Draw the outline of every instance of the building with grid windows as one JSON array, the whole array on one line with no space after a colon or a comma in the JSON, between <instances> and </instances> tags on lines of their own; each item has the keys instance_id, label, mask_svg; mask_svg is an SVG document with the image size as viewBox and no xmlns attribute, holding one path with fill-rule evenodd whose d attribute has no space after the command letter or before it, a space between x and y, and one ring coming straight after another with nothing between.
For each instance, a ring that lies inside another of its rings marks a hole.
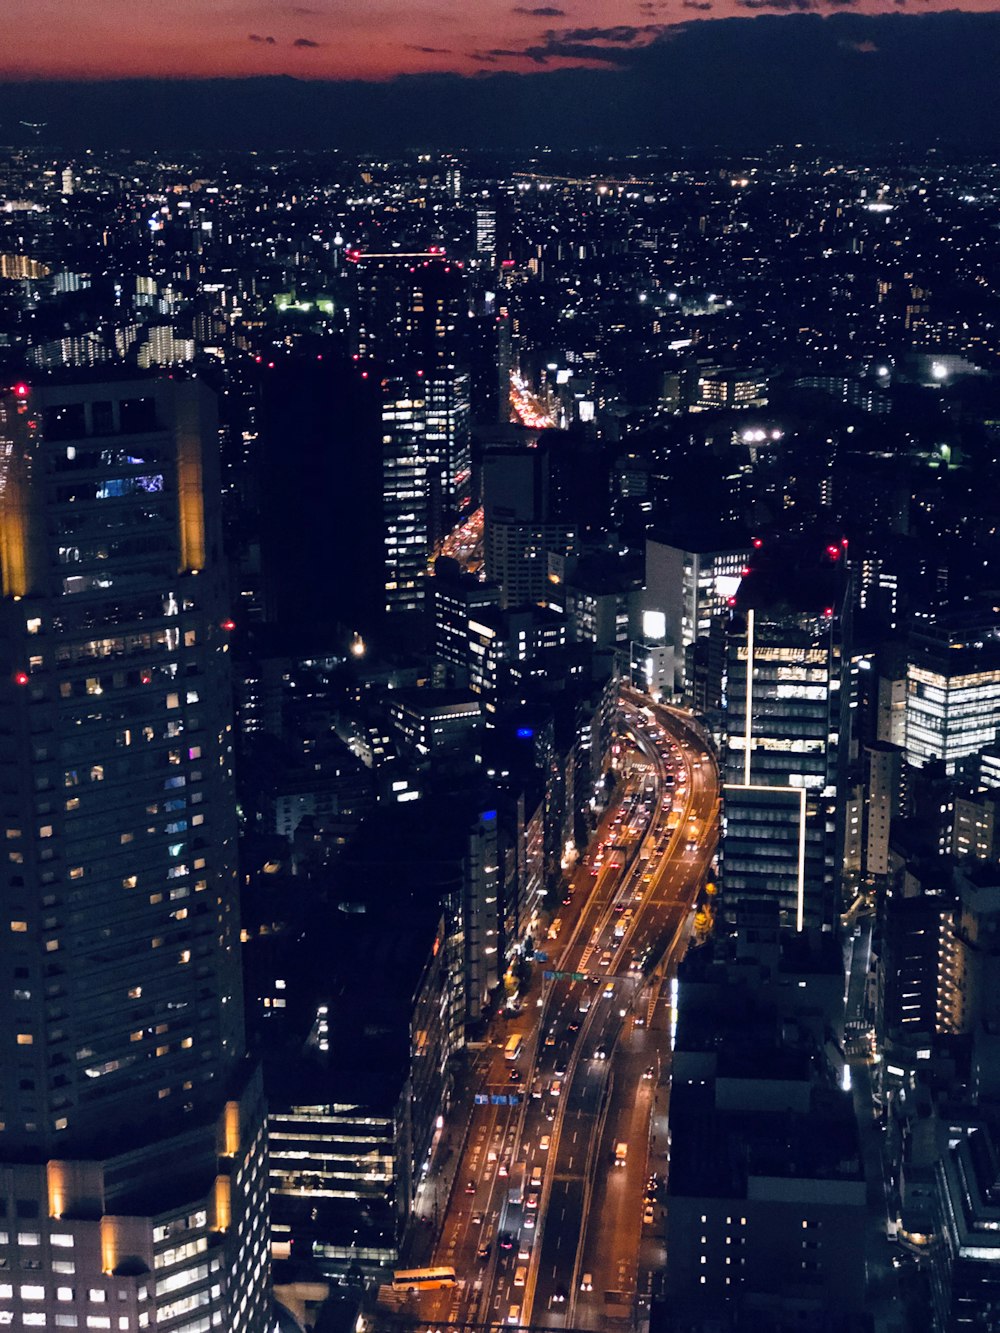
<instances>
[{"instance_id":1,"label":"building with grid windows","mask_svg":"<svg viewBox=\"0 0 1000 1333\"><path fill-rule=\"evenodd\" d=\"M734 597L727 637L723 720L724 780L722 858L726 909L732 920L764 903L777 904L782 927L791 929L832 928L838 910L843 842L843 772L849 747L846 678L850 602L842 546L804 543L788 549L758 549Z\"/></svg>"},{"instance_id":2,"label":"building with grid windows","mask_svg":"<svg viewBox=\"0 0 1000 1333\"><path fill-rule=\"evenodd\" d=\"M933 759L942 759L948 774L953 775L965 760L993 744L1000 729L1000 625L994 616L978 617L965 614L918 625L911 633L906 686L906 746L908 762L919 767Z\"/></svg>"},{"instance_id":3,"label":"building with grid windows","mask_svg":"<svg viewBox=\"0 0 1000 1333\"><path fill-rule=\"evenodd\" d=\"M239 947L227 610L218 522L214 399L198 381L126 380L18 386L0 396L0 637L0 811L4 832L0 1034L0 1321L18 1328L169 1329L173 1333L206 1333L211 1328L257 1333L269 1326L266 1158L260 1081L245 1063Z\"/></svg>"}]
</instances>

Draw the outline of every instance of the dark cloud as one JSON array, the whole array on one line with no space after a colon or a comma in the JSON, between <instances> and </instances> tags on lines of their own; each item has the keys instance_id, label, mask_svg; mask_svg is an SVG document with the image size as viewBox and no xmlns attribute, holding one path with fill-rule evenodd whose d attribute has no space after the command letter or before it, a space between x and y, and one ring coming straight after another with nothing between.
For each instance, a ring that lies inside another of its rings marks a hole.
<instances>
[{"instance_id":1,"label":"dark cloud","mask_svg":"<svg viewBox=\"0 0 1000 1333\"><path fill-rule=\"evenodd\" d=\"M521 6L515 6L511 11L512 14L523 16L545 18L566 17L566 11L552 6L542 6L533 8Z\"/></svg>"},{"instance_id":2,"label":"dark cloud","mask_svg":"<svg viewBox=\"0 0 1000 1333\"><path fill-rule=\"evenodd\" d=\"M838 8L843 8L852 7L858 4L859 0L824 0L824 3L831 7Z\"/></svg>"},{"instance_id":3,"label":"dark cloud","mask_svg":"<svg viewBox=\"0 0 1000 1333\"><path fill-rule=\"evenodd\" d=\"M841 40L838 44L841 48L855 51L862 54L866 54L878 52L879 48L875 43L869 40L857 41L845 41Z\"/></svg>"},{"instance_id":4,"label":"dark cloud","mask_svg":"<svg viewBox=\"0 0 1000 1333\"><path fill-rule=\"evenodd\" d=\"M549 30L543 36L543 42L528 45L520 49L494 48L478 53L475 58L513 58L527 60L542 67L553 60L585 60L614 65L628 64L634 51L648 44L651 40L663 35L666 30L665 25L647 24Z\"/></svg>"},{"instance_id":5,"label":"dark cloud","mask_svg":"<svg viewBox=\"0 0 1000 1333\"><path fill-rule=\"evenodd\" d=\"M771 10L779 12L789 12L794 10L803 11L811 10L816 7L815 0L736 0L737 5L750 11Z\"/></svg>"},{"instance_id":6,"label":"dark cloud","mask_svg":"<svg viewBox=\"0 0 1000 1333\"><path fill-rule=\"evenodd\" d=\"M600 41L624 44L633 43L641 34L656 34L660 30L653 25L636 26L630 25L617 25L617 26L602 28L598 27L570 29L555 33L547 33L545 37L568 42L587 42Z\"/></svg>"},{"instance_id":7,"label":"dark cloud","mask_svg":"<svg viewBox=\"0 0 1000 1333\"><path fill-rule=\"evenodd\" d=\"M422 45L407 44L405 48L423 54L453 54L450 48L440 48Z\"/></svg>"},{"instance_id":8,"label":"dark cloud","mask_svg":"<svg viewBox=\"0 0 1000 1333\"><path fill-rule=\"evenodd\" d=\"M300 37L295 39L292 45L297 48L310 49L318 48L324 44L306 37Z\"/></svg>"},{"instance_id":9,"label":"dark cloud","mask_svg":"<svg viewBox=\"0 0 1000 1333\"><path fill-rule=\"evenodd\" d=\"M711 0L682 0L682 7L686 9L703 12L707 12L712 10L714 6Z\"/></svg>"},{"instance_id":10,"label":"dark cloud","mask_svg":"<svg viewBox=\"0 0 1000 1333\"><path fill-rule=\"evenodd\" d=\"M296 16L305 17L322 16L322 11L307 7L294 5L289 7L289 12Z\"/></svg>"},{"instance_id":11,"label":"dark cloud","mask_svg":"<svg viewBox=\"0 0 1000 1333\"><path fill-rule=\"evenodd\" d=\"M277 44L275 37L269 35L265 36L254 33L248 34L248 39L251 43L271 45L272 46Z\"/></svg>"},{"instance_id":12,"label":"dark cloud","mask_svg":"<svg viewBox=\"0 0 1000 1333\"><path fill-rule=\"evenodd\" d=\"M95 148L338 148L353 153L397 154L409 144L454 148L459 129L463 146L494 151L532 151L543 125L547 143L560 150L597 142L626 151L650 143L715 151L720 144L736 159L778 143L828 144L837 152L940 142L994 161L1000 148L1000 80L996 78L1000 12L937 12L920 0L874 15L829 7L820 0L810 12L737 9L742 18L724 20L682 9L682 0L672 0L670 12L686 20L655 36L643 32L633 44L604 42L610 61L586 42L583 61L556 59L564 33L544 34L544 19L531 43L541 48L538 64L521 49L502 59L482 49L464 63L477 77L425 73L381 81L313 79L185 79L94 82L0 82L0 124L47 121L44 141L64 152ZM319 55L304 52L299 74L316 72ZM279 50L288 53L291 38L284 38L258 65L271 66ZM914 97L913 88L933 88L934 97ZM573 12L574 0L552 0ZM301 0L324 9L326 0ZM272 0L272 16L286 0ZM858 50L871 42L878 54Z\"/></svg>"}]
</instances>

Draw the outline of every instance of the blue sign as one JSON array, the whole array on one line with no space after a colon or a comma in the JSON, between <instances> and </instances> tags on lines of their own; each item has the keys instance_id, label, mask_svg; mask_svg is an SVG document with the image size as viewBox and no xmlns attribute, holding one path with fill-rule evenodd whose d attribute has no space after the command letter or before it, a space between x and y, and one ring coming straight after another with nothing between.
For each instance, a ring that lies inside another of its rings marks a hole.
<instances>
[{"instance_id":1,"label":"blue sign","mask_svg":"<svg viewBox=\"0 0 1000 1333\"><path fill-rule=\"evenodd\" d=\"M529 739L533 737L535 731L531 728L521 727L517 729L516 736L520 739Z\"/></svg>"},{"instance_id":2,"label":"blue sign","mask_svg":"<svg viewBox=\"0 0 1000 1333\"><path fill-rule=\"evenodd\" d=\"M545 952L536 950L534 953L534 959L543 962L548 961L548 954Z\"/></svg>"}]
</instances>

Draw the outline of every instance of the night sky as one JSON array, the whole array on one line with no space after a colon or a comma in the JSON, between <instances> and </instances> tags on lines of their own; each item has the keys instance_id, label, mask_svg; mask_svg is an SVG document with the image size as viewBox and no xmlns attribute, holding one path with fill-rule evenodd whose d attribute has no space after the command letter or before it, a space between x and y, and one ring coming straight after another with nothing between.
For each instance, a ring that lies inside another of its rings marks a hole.
<instances>
[{"instance_id":1,"label":"night sky","mask_svg":"<svg viewBox=\"0 0 1000 1333\"><path fill-rule=\"evenodd\" d=\"M959 6L944 0L562 0L549 4L511 4L509 0L309 0L305 4L241 0L103 0L85 5L78 0L3 0L5 40L0 57L0 79L85 79L234 76L286 74L301 78L383 80L404 73L558 70L570 67L615 68L627 63L638 47L669 41L678 24L763 13L918 13L957 8L967 11L997 10L992 0L963 0Z\"/></svg>"}]
</instances>

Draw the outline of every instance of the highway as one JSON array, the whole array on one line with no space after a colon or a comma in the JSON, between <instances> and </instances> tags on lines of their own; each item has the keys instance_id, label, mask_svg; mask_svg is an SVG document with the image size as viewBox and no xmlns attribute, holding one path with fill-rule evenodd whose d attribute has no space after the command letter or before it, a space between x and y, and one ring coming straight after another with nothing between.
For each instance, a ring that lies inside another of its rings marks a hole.
<instances>
[{"instance_id":1,"label":"highway","mask_svg":"<svg viewBox=\"0 0 1000 1333\"><path fill-rule=\"evenodd\" d=\"M493 1024L490 1046L477 1057L478 1096L432 1262L456 1268L457 1287L406 1297L406 1314L433 1327L444 1323L605 1329L611 1319L632 1318L647 1287L657 1248L644 1243L662 1226L659 1187L649 1189L651 1115L669 1080L669 1022L660 995L669 1001L669 980L688 943L695 901L716 850L719 785L714 761L690 720L675 710L652 706L644 696L625 692L622 700L620 778L613 801L574 876L570 892L539 948L547 954L541 986L534 985L518 1018ZM511 1035L521 1035L523 1048L515 1060L505 1057L504 1044ZM512 1093L522 1096L517 1105L495 1104Z\"/></svg>"}]
</instances>

